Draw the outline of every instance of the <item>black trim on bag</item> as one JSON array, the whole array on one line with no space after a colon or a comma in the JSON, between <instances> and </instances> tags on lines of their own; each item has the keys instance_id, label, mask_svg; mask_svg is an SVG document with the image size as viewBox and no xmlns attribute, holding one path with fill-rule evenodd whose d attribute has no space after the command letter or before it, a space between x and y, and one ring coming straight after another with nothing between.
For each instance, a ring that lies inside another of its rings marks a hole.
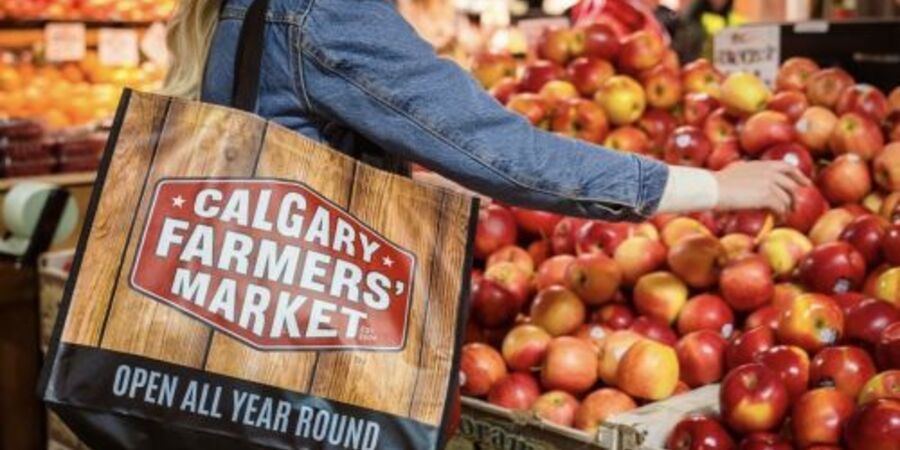
<instances>
[{"instance_id":1,"label":"black trim on bag","mask_svg":"<svg viewBox=\"0 0 900 450\"><path fill-rule=\"evenodd\" d=\"M72 295L90 234L93 227L94 220L108 172L123 123L129 106L133 91L127 87L122 94L98 169L84 221L77 245L75 255L70 273L65 285L62 299L52 333L48 351L45 357L38 384L37 393L39 398L46 400L46 391L53 371L52 369L57 357L63 328L68 317Z\"/></svg>"}]
</instances>

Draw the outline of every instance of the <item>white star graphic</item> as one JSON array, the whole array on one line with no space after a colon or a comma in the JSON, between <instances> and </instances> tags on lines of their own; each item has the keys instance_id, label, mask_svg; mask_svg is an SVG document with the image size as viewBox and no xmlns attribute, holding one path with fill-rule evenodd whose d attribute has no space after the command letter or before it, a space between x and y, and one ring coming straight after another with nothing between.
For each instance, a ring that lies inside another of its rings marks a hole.
<instances>
[{"instance_id":1,"label":"white star graphic","mask_svg":"<svg viewBox=\"0 0 900 450\"><path fill-rule=\"evenodd\" d=\"M393 267L394 263L394 262L390 257L386 256L382 258L382 264L390 268L391 267Z\"/></svg>"},{"instance_id":2,"label":"white star graphic","mask_svg":"<svg viewBox=\"0 0 900 450\"><path fill-rule=\"evenodd\" d=\"M179 195L173 198L172 199L172 203L173 207L179 208L183 207L186 201L181 195Z\"/></svg>"}]
</instances>

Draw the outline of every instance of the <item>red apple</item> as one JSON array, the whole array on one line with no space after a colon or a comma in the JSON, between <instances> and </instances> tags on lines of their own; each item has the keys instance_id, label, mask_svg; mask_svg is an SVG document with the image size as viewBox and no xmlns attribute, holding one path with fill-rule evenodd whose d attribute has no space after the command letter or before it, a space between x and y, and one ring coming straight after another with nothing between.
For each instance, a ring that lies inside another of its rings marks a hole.
<instances>
[{"instance_id":1,"label":"red apple","mask_svg":"<svg viewBox=\"0 0 900 450\"><path fill-rule=\"evenodd\" d=\"M619 39L615 31L608 24L600 23L593 23L583 28L584 36L584 55L590 57L611 61L617 56L621 46Z\"/></svg>"},{"instance_id":2,"label":"red apple","mask_svg":"<svg viewBox=\"0 0 900 450\"><path fill-rule=\"evenodd\" d=\"M639 316L630 325L629 330L649 339L662 343L669 346L674 346L677 342L677 336L670 326L662 320L646 316Z\"/></svg>"},{"instance_id":3,"label":"red apple","mask_svg":"<svg viewBox=\"0 0 900 450\"><path fill-rule=\"evenodd\" d=\"M900 265L900 225L894 224L896 225L890 225L886 231L882 241L882 252L887 262L892 265Z\"/></svg>"},{"instance_id":4,"label":"red apple","mask_svg":"<svg viewBox=\"0 0 900 450\"><path fill-rule=\"evenodd\" d=\"M507 374L506 366L502 357L495 349L487 345L479 343L474 343L463 346L460 358L460 383L462 392L466 395L479 397L487 394L495 384Z\"/></svg>"},{"instance_id":5,"label":"red apple","mask_svg":"<svg viewBox=\"0 0 900 450\"><path fill-rule=\"evenodd\" d=\"M572 61L567 68L567 72L568 78L573 84L581 95L587 97L592 97L600 87L604 81L614 75L615 71L613 67L608 61L601 59L583 57L579 57Z\"/></svg>"},{"instance_id":6,"label":"red apple","mask_svg":"<svg viewBox=\"0 0 900 450\"><path fill-rule=\"evenodd\" d=\"M849 223L840 236L841 241L851 244L864 258L871 268L876 265L882 260L882 243L886 234L889 225L887 221L881 217L873 214L865 214L857 217Z\"/></svg>"},{"instance_id":7,"label":"red apple","mask_svg":"<svg viewBox=\"0 0 900 450\"><path fill-rule=\"evenodd\" d=\"M574 421L575 413L579 405L578 399L566 392L557 390L544 393L533 403L531 409L534 413L536 417L557 425L571 427Z\"/></svg>"},{"instance_id":8,"label":"red apple","mask_svg":"<svg viewBox=\"0 0 900 450\"><path fill-rule=\"evenodd\" d=\"M724 255L724 250L719 240L712 236L702 235L694 235L680 240L669 250L668 259L668 265L675 274L688 285L695 288L708 288L717 282L719 273L718 262Z\"/></svg>"},{"instance_id":9,"label":"red apple","mask_svg":"<svg viewBox=\"0 0 900 450\"><path fill-rule=\"evenodd\" d=\"M807 391L810 375L810 361L806 352L801 348L794 346L779 345L765 350L756 355L757 361L776 373L784 384L788 392L791 402L795 401Z\"/></svg>"},{"instance_id":10,"label":"red apple","mask_svg":"<svg viewBox=\"0 0 900 450\"><path fill-rule=\"evenodd\" d=\"M485 89L489 89L502 79L510 77L515 77L517 68L516 60L510 55L506 54L486 52L485 53L477 54L473 59L471 70L472 75L478 80Z\"/></svg>"},{"instance_id":11,"label":"red apple","mask_svg":"<svg viewBox=\"0 0 900 450\"><path fill-rule=\"evenodd\" d=\"M555 338L549 345L541 370L541 384L548 390L561 390L574 394L579 394L587 390L596 382L598 374L598 361L597 352L593 345L581 339L567 336Z\"/></svg>"},{"instance_id":12,"label":"red apple","mask_svg":"<svg viewBox=\"0 0 900 450\"><path fill-rule=\"evenodd\" d=\"M713 236L720 236L722 233L722 224L721 215L714 211L708 210L700 211L689 213L688 217L700 222Z\"/></svg>"},{"instance_id":13,"label":"red apple","mask_svg":"<svg viewBox=\"0 0 900 450\"><path fill-rule=\"evenodd\" d=\"M758 432L773 430L781 424L788 409L788 392L777 374L757 362L740 366L728 373L722 382L720 394L720 406L722 417L731 429L741 433Z\"/></svg>"},{"instance_id":14,"label":"red apple","mask_svg":"<svg viewBox=\"0 0 900 450\"><path fill-rule=\"evenodd\" d=\"M666 262L666 250L661 242L642 236L635 236L627 239L618 246L614 254L614 259L622 273L622 283L627 286L632 286L640 277L656 270Z\"/></svg>"},{"instance_id":15,"label":"red apple","mask_svg":"<svg viewBox=\"0 0 900 450\"><path fill-rule=\"evenodd\" d=\"M546 238L551 236L556 225L562 220L562 216L549 212L516 207L511 207L510 209L520 229L530 235Z\"/></svg>"},{"instance_id":16,"label":"red apple","mask_svg":"<svg viewBox=\"0 0 900 450\"><path fill-rule=\"evenodd\" d=\"M835 107L837 114L843 114L849 112L853 112L861 114L880 124L886 117L888 112L888 106L887 99L881 91L871 85L863 84L857 84L844 89L841 93Z\"/></svg>"},{"instance_id":17,"label":"red apple","mask_svg":"<svg viewBox=\"0 0 900 450\"><path fill-rule=\"evenodd\" d=\"M682 94L682 90L681 81L679 73L674 70L665 68L661 66L657 66L641 76L641 80L646 94L647 104L655 108L665 109L669 109L675 106L681 100Z\"/></svg>"},{"instance_id":18,"label":"red apple","mask_svg":"<svg viewBox=\"0 0 900 450\"><path fill-rule=\"evenodd\" d=\"M818 388L810 391L803 395L793 407L791 423L792 434L795 444L802 448L808 448L813 445L840 445L843 426L854 410L854 403L852 398L839 390L831 388Z\"/></svg>"},{"instance_id":19,"label":"red apple","mask_svg":"<svg viewBox=\"0 0 900 450\"><path fill-rule=\"evenodd\" d=\"M900 109L892 111L888 114L883 123L882 126L885 136L886 142L900 142Z\"/></svg>"},{"instance_id":20,"label":"red apple","mask_svg":"<svg viewBox=\"0 0 900 450\"><path fill-rule=\"evenodd\" d=\"M834 242L817 246L804 258L799 267L799 277L802 283L814 291L827 294L843 293L857 290L861 285L864 279L866 271L866 262L862 255L852 246L845 242Z\"/></svg>"},{"instance_id":21,"label":"red apple","mask_svg":"<svg viewBox=\"0 0 900 450\"><path fill-rule=\"evenodd\" d=\"M583 399L576 412L574 424L577 429L589 433L596 433L600 425L612 416L635 409L637 406L633 399L623 392L612 388L601 388L591 393Z\"/></svg>"},{"instance_id":22,"label":"red apple","mask_svg":"<svg viewBox=\"0 0 900 450\"><path fill-rule=\"evenodd\" d=\"M678 277L668 272L655 272L642 276L636 283L633 294L633 300L636 308L639 313L661 320L667 323L672 323L678 315L687 300L688 294L688 288Z\"/></svg>"},{"instance_id":23,"label":"red apple","mask_svg":"<svg viewBox=\"0 0 900 450\"><path fill-rule=\"evenodd\" d=\"M775 344L775 335L773 330L765 326L760 326L746 331L737 335L731 339L725 353L726 362L726 366L729 370L744 364L755 362L758 354L774 346Z\"/></svg>"},{"instance_id":24,"label":"red apple","mask_svg":"<svg viewBox=\"0 0 900 450\"><path fill-rule=\"evenodd\" d=\"M733 212L725 216L724 222L722 227L725 234L739 233L748 235L755 238L759 239L774 228L774 218L771 212L764 210L755 210L741 210Z\"/></svg>"},{"instance_id":25,"label":"red apple","mask_svg":"<svg viewBox=\"0 0 900 450\"><path fill-rule=\"evenodd\" d=\"M539 90L538 95L547 100L555 112L562 109L562 104L567 101L579 98L579 93L573 84L564 80L552 80L548 82Z\"/></svg>"},{"instance_id":26,"label":"red apple","mask_svg":"<svg viewBox=\"0 0 900 450\"><path fill-rule=\"evenodd\" d=\"M734 72L728 76L722 84L721 91L720 100L728 112L737 117L742 117L757 113L764 108L771 95L770 91L760 78L753 74L746 72Z\"/></svg>"},{"instance_id":27,"label":"red apple","mask_svg":"<svg viewBox=\"0 0 900 450\"><path fill-rule=\"evenodd\" d=\"M737 447L728 432L717 420L706 416L692 415L680 421L675 427L666 441L666 450L733 450Z\"/></svg>"},{"instance_id":28,"label":"red apple","mask_svg":"<svg viewBox=\"0 0 900 450\"><path fill-rule=\"evenodd\" d=\"M734 122L727 113L724 108L718 108L708 115L703 123L703 130L709 140L715 145L731 140L736 140L738 136Z\"/></svg>"},{"instance_id":29,"label":"red apple","mask_svg":"<svg viewBox=\"0 0 900 450\"><path fill-rule=\"evenodd\" d=\"M888 266L881 266L873 270L869 276L864 287L863 292L880 300L887 302L896 307L900 308L900 267L889 268Z\"/></svg>"},{"instance_id":30,"label":"red apple","mask_svg":"<svg viewBox=\"0 0 900 450\"><path fill-rule=\"evenodd\" d=\"M506 104L508 109L526 118L533 126L544 129L549 129L550 125L549 120L551 105L545 98L533 93L518 93L512 95Z\"/></svg>"},{"instance_id":31,"label":"red apple","mask_svg":"<svg viewBox=\"0 0 900 450\"><path fill-rule=\"evenodd\" d=\"M736 139L730 139L714 145L712 152L707 160L707 168L716 171L721 170L733 163L740 160L741 158L740 148Z\"/></svg>"},{"instance_id":32,"label":"red apple","mask_svg":"<svg viewBox=\"0 0 900 450\"><path fill-rule=\"evenodd\" d=\"M527 371L539 366L544 358L548 346L552 338L546 331L536 325L524 324L512 328L502 341L502 355L507 364L511 369L519 371Z\"/></svg>"},{"instance_id":33,"label":"red apple","mask_svg":"<svg viewBox=\"0 0 900 450\"><path fill-rule=\"evenodd\" d=\"M703 92L714 96L719 95L720 89L720 85L724 78L722 74L706 59L701 58L685 65L682 69L682 80L684 87L687 92Z\"/></svg>"},{"instance_id":34,"label":"red apple","mask_svg":"<svg viewBox=\"0 0 900 450\"><path fill-rule=\"evenodd\" d=\"M828 207L828 203L817 188L813 186L802 186L794 191L793 196L794 201L791 209L787 216L783 218L784 225L804 233L809 232L823 214L827 213Z\"/></svg>"},{"instance_id":35,"label":"red apple","mask_svg":"<svg viewBox=\"0 0 900 450\"><path fill-rule=\"evenodd\" d=\"M733 331L735 319L732 311L728 304L718 295L710 294L700 294L688 300L679 314L677 324L678 332L683 335L702 330L711 330L728 339Z\"/></svg>"},{"instance_id":36,"label":"red apple","mask_svg":"<svg viewBox=\"0 0 900 450\"><path fill-rule=\"evenodd\" d=\"M504 77L497 81L489 90L490 94L499 102L505 106L513 96L519 92L519 83L514 77Z\"/></svg>"},{"instance_id":37,"label":"red apple","mask_svg":"<svg viewBox=\"0 0 900 450\"><path fill-rule=\"evenodd\" d=\"M539 39L537 46L537 50L540 57L560 64L565 64L571 59L579 55L584 51L585 37L583 30L559 27L546 29Z\"/></svg>"},{"instance_id":38,"label":"red apple","mask_svg":"<svg viewBox=\"0 0 900 450\"><path fill-rule=\"evenodd\" d=\"M819 106L811 106L803 112L799 119L797 119L794 126L798 142L806 147L815 155L824 155L828 149L828 143L838 120L837 116L827 108Z\"/></svg>"},{"instance_id":39,"label":"red apple","mask_svg":"<svg viewBox=\"0 0 900 450\"><path fill-rule=\"evenodd\" d=\"M873 159L881 152L884 145L884 138L877 123L857 113L851 112L840 116L829 141L830 148L835 155L850 153L858 155L866 161Z\"/></svg>"},{"instance_id":40,"label":"red apple","mask_svg":"<svg viewBox=\"0 0 900 450\"><path fill-rule=\"evenodd\" d=\"M763 258L757 256L753 256L731 263L722 270L719 283L723 297L735 311L750 311L770 302L774 293L774 285L772 271Z\"/></svg>"},{"instance_id":41,"label":"red apple","mask_svg":"<svg viewBox=\"0 0 900 450\"><path fill-rule=\"evenodd\" d=\"M844 431L844 439L848 450L900 450L900 401L885 399L879 399L861 406L847 421Z\"/></svg>"},{"instance_id":42,"label":"red apple","mask_svg":"<svg viewBox=\"0 0 900 450\"><path fill-rule=\"evenodd\" d=\"M719 103L715 98L708 94L701 92L690 92L684 96L683 112L685 124L698 127L702 126L711 113L719 108Z\"/></svg>"},{"instance_id":43,"label":"red apple","mask_svg":"<svg viewBox=\"0 0 900 450\"><path fill-rule=\"evenodd\" d=\"M664 146L668 137L677 126L677 122L673 115L667 111L656 109L647 109L636 124L638 129L644 132L651 144L651 153L655 155L661 155Z\"/></svg>"},{"instance_id":44,"label":"red apple","mask_svg":"<svg viewBox=\"0 0 900 450\"><path fill-rule=\"evenodd\" d=\"M696 167L703 167L712 151L713 147L709 140L699 128L692 126L684 126L675 129L667 141L664 151L664 158L667 163L671 164Z\"/></svg>"},{"instance_id":45,"label":"red apple","mask_svg":"<svg viewBox=\"0 0 900 450\"><path fill-rule=\"evenodd\" d=\"M687 334L679 340L675 347L679 363L680 379L694 388L719 381L724 374L724 353L728 343L717 331L707 330L702 330Z\"/></svg>"},{"instance_id":46,"label":"red apple","mask_svg":"<svg viewBox=\"0 0 900 450\"><path fill-rule=\"evenodd\" d=\"M694 219L686 217L677 217L667 222L661 229L661 237L663 242L666 246L671 248L680 240L693 235L712 235L711 231L700 222Z\"/></svg>"},{"instance_id":47,"label":"red apple","mask_svg":"<svg viewBox=\"0 0 900 450\"><path fill-rule=\"evenodd\" d=\"M876 358L881 369L900 369L900 324L895 323L883 329L880 337L876 345Z\"/></svg>"},{"instance_id":48,"label":"red apple","mask_svg":"<svg viewBox=\"0 0 900 450\"><path fill-rule=\"evenodd\" d=\"M549 81L561 79L564 77L565 73L563 69L559 64L546 60L536 60L526 65L520 79L520 88L523 92L536 93Z\"/></svg>"},{"instance_id":49,"label":"red apple","mask_svg":"<svg viewBox=\"0 0 900 450\"><path fill-rule=\"evenodd\" d=\"M558 336L572 333L585 321L586 309L584 304L572 291L560 286L552 286L538 292L531 306L530 315L534 324L541 327L553 336Z\"/></svg>"},{"instance_id":50,"label":"red apple","mask_svg":"<svg viewBox=\"0 0 900 450\"><path fill-rule=\"evenodd\" d=\"M900 310L888 303L875 299L868 298L851 307L845 314L845 338L866 345L876 346L884 329L896 322L900 321Z\"/></svg>"},{"instance_id":51,"label":"red apple","mask_svg":"<svg viewBox=\"0 0 900 450\"><path fill-rule=\"evenodd\" d=\"M663 58L665 48L661 38L657 33L642 30L631 34L622 39L621 44L621 48L617 60L618 64L624 71L632 73L637 73L651 68L657 65Z\"/></svg>"},{"instance_id":52,"label":"red apple","mask_svg":"<svg viewBox=\"0 0 900 450\"><path fill-rule=\"evenodd\" d=\"M524 270L521 265L514 262L507 262L503 261L494 264L487 268L482 278L495 282L512 294L516 301L516 307L520 308L525 305L533 293L533 285L532 274Z\"/></svg>"},{"instance_id":53,"label":"red apple","mask_svg":"<svg viewBox=\"0 0 900 450\"><path fill-rule=\"evenodd\" d=\"M559 221L555 227L551 236L551 244L554 254L560 255L563 254L575 254L575 246L576 234L579 229L586 220L577 218L567 217Z\"/></svg>"},{"instance_id":54,"label":"red apple","mask_svg":"<svg viewBox=\"0 0 900 450\"><path fill-rule=\"evenodd\" d=\"M801 92L805 90L808 81L812 75L820 70L819 66L811 59L802 57L791 57L783 62L778 71L776 78L776 88L781 91L785 91L789 90Z\"/></svg>"},{"instance_id":55,"label":"red apple","mask_svg":"<svg viewBox=\"0 0 900 450\"><path fill-rule=\"evenodd\" d=\"M482 278L473 284L471 299L472 320L484 327L495 328L511 324L520 311L522 304L512 293L496 281L485 278Z\"/></svg>"},{"instance_id":56,"label":"red apple","mask_svg":"<svg viewBox=\"0 0 900 450\"><path fill-rule=\"evenodd\" d=\"M534 377L526 373L517 372L509 374L497 381L491 389L488 395L488 402L495 405L506 408L516 410L529 410L540 395L540 388Z\"/></svg>"},{"instance_id":57,"label":"red apple","mask_svg":"<svg viewBox=\"0 0 900 450\"><path fill-rule=\"evenodd\" d=\"M584 340L594 345L598 351L603 341L613 330L603 325L595 323L585 323L576 330L573 334L574 337Z\"/></svg>"},{"instance_id":58,"label":"red apple","mask_svg":"<svg viewBox=\"0 0 900 450\"><path fill-rule=\"evenodd\" d=\"M624 152L640 154L648 154L651 149L651 142L649 137L640 129L634 126L622 126L612 130L607 136L603 143L604 148L605 147Z\"/></svg>"},{"instance_id":59,"label":"red apple","mask_svg":"<svg viewBox=\"0 0 900 450\"><path fill-rule=\"evenodd\" d=\"M858 396L858 404L864 404L879 399L890 399L900 401L900 370L886 370L869 379L863 387Z\"/></svg>"},{"instance_id":60,"label":"red apple","mask_svg":"<svg viewBox=\"0 0 900 450\"><path fill-rule=\"evenodd\" d=\"M769 160L782 161L795 167L802 172L808 177L812 177L814 166L814 162L808 150L804 147L795 143L789 143L787 144L779 144L768 149L761 155L760 159L765 160Z\"/></svg>"},{"instance_id":61,"label":"red apple","mask_svg":"<svg viewBox=\"0 0 900 450\"><path fill-rule=\"evenodd\" d=\"M776 111L761 111L749 117L740 132L740 143L745 153L752 156L758 155L764 150L775 145L789 143L794 140L795 135L792 123L786 115Z\"/></svg>"},{"instance_id":62,"label":"red apple","mask_svg":"<svg viewBox=\"0 0 900 450\"><path fill-rule=\"evenodd\" d=\"M576 295L589 305L599 305L611 301L617 292L622 279L622 274L621 270L614 260L602 253L587 253L579 255L569 266L566 273L567 285Z\"/></svg>"},{"instance_id":63,"label":"red apple","mask_svg":"<svg viewBox=\"0 0 900 450\"><path fill-rule=\"evenodd\" d=\"M832 345L839 340L843 332L843 314L838 306L830 297L820 294L805 294L796 298L790 308L782 311L778 328L776 332L780 343L797 346L811 352L817 351L825 346Z\"/></svg>"},{"instance_id":64,"label":"red apple","mask_svg":"<svg viewBox=\"0 0 900 450\"><path fill-rule=\"evenodd\" d=\"M564 254L551 257L542 263L538 269L535 278L535 285L538 290L543 290L555 285L562 286L566 285L565 275L569 266L575 259L573 256Z\"/></svg>"},{"instance_id":65,"label":"red apple","mask_svg":"<svg viewBox=\"0 0 900 450\"><path fill-rule=\"evenodd\" d=\"M833 204L840 205L847 203L859 203L871 190L872 185L868 165L859 155L851 153L842 155L829 164L820 172L817 183L825 197Z\"/></svg>"},{"instance_id":66,"label":"red apple","mask_svg":"<svg viewBox=\"0 0 900 450\"><path fill-rule=\"evenodd\" d=\"M557 107L551 125L552 130L563 135L598 144L603 142L609 130L609 126L603 109L594 102L579 98L565 101Z\"/></svg>"},{"instance_id":67,"label":"red apple","mask_svg":"<svg viewBox=\"0 0 900 450\"><path fill-rule=\"evenodd\" d=\"M501 248L491 254L486 261L486 269L490 272L490 268L501 263L508 263L512 264L526 274L530 274L534 273L535 265L531 255L524 249L514 245L510 245Z\"/></svg>"},{"instance_id":68,"label":"red apple","mask_svg":"<svg viewBox=\"0 0 900 450\"><path fill-rule=\"evenodd\" d=\"M774 330L777 329L780 312L777 308L771 305L767 305L757 309L747 316L744 322L744 328L749 329L761 326L765 326Z\"/></svg>"},{"instance_id":69,"label":"red apple","mask_svg":"<svg viewBox=\"0 0 900 450\"><path fill-rule=\"evenodd\" d=\"M650 400L661 400L669 397L673 394L679 379L679 365L677 356L673 348L650 339L643 339L636 342L626 351L619 364L616 377L620 388L626 393L634 397Z\"/></svg>"},{"instance_id":70,"label":"red apple","mask_svg":"<svg viewBox=\"0 0 900 450\"><path fill-rule=\"evenodd\" d=\"M869 297L857 292L847 292L849 293L837 294L832 295L832 297L841 309L846 319L849 319L848 316L851 310ZM845 319L845 328L847 328L847 324Z\"/></svg>"},{"instance_id":71,"label":"red apple","mask_svg":"<svg viewBox=\"0 0 900 450\"><path fill-rule=\"evenodd\" d=\"M594 98L604 109L610 122L616 125L627 125L633 123L642 115L646 105L646 97L642 86L632 78L622 75L615 75L604 81Z\"/></svg>"},{"instance_id":72,"label":"red apple","mask_svg":"<svg viewBox=\"0 0 900 450\"><path fill-rule=\"evenodd\" d=\"M873 172L876 184L883 189L890 191L900 191L900 142L896 142L886 145L883 150L876 156L873 162Z\"/></svg>"},{"instance_id":73,"label":"red apple","mask_svg":"<svg viewBox=\"0 0 900 450\"><path fill-rule=\"evenodd\" d=\"M613 330L624 330L630 327L634 320L634 313L629 307L621 304L608 304L603 306L592 315L592 320Z\"/></svg>"},{"instance_id":74,"label":"red apple","mask_svg":"<svg viewBox=\"0 0 900 450\"><path fill-rule=\"evenodd\" d=\"M782 279L791 277L802 259L813 249L813 245L805 235L795 229L787 228L777 228L765 235L759 245L759 252L767 261L775 276Z\"/></svg>"},{"instance_id":75,"label":"red apple","mask_svg":"<svg viewBox=\"0 0 900 450\"><path fill-rule=\"evenodd\" d=\"M811 362L810 386L834 387L846 394L850 398L855 399L866 382L876 374L875 364L866 351L858 347L846 346L824 348L817 353Z\"/></svg>"},{"instance_id":76,"label":"red apple","mask_svg":"<svg viewBox=\"0 0 900 450\"><path fill-rule=\"evenodd\" d=\"M478 258L485 258L495 251L502 247L514 244L517 238L517 231L514 217L511 212L507 209L495 204L491 204L486 207L481 209L479 213L475 239L475 256Z\"/></svg>"},{"instance_id":77,"label":"red apple","mask_svg":"<svg viewBox=\"0 0 900 450\"><path fill-rule=\"evenodd\" d=\"M581 225L576 232L575 237L575 253L581 255L595 253L602 253L609 256L613 256L619 245L633 233L635 227L631 224L623 223L608 222L596 220L597 221L588 221Z\"/></svg>"},{"instance_id":78,"label":"red apple","mask_svg":"<svg viewBox=\"0 0 900 450\"><path fill-rule=\"evenodd\" d=\"M801 285L791 282L786 282L784 283L780 283L775 286L772 304L779 312L786 309L790 308L796 298L801 295L807 293L806 289Z\"/></svg>"},{"instance_id":79,"label":"red apple","mask_svg":"<svg viewBox=\"0 0 900 450\"><path fill-rule=\"evenodd\" d=\"M839 68L827 68L818 71L812 74L807 81L805 92L811 104L830 108L834 108L843 90L853 85L855 80L846 72Z\"/></svg>"},{"instance_id":80,"label":"red apple","mask_svg":"<svg viewBox=\"0 0 900 450\"><path fill-rule=\"evenodd\" d=\"M803 113L809 106L808 101L803 93L798 91L785 91L774 94L767 103L767 109L783 113L793 122L799 119Z\"/></svg>"}]
</instances>

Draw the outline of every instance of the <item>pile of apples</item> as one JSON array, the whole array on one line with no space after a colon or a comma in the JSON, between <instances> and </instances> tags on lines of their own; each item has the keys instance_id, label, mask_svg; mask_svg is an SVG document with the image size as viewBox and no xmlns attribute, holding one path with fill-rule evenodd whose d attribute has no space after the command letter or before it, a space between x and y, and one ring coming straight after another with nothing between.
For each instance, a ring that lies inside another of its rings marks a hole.
<instances>
[{"instance_id":1,"label":"pile of apples","mask_svg":"<svg viewBox=\"0 0 900 450\"><path fill-rule=\"evenodd\" d=\"M30 20L39 19L64 20L133 21L148 21L165 20L170 17L176 5L176 0L4 0L0 5L0 19Z\"/></svg>"},{"instance_id":2,"label":"pile of apples","mask_svg":"<svg viewBox=\"0 0 900 450\"><path fill-rule=\"evenodd\" d=\"M792 212L781 218L763 210L681 215L661 214L639 225L567 217L494 203L481 209L476 235L471 307L461 359L461 393L510 409L531 411L537 418L592 433L609 417L707 384L721 383L720 416L689 416L670 433L668 449L815 450L900 450L900 88L887 96L837 68L821 68L807 58L791 58L781 66L773 93L754 75L739 72L725 77L704 59L682 66L656 35L641 31L619 38L602 23L583 28L547 30L535 51L541 58L522 64L507 55L489 54L476 57L472 72L497 99L541 128L621 150L659 158L673 164L720 169L736 161L754 159L782 160L796 166L816 182L795 192Z\"/></svg>"}]
</instances>

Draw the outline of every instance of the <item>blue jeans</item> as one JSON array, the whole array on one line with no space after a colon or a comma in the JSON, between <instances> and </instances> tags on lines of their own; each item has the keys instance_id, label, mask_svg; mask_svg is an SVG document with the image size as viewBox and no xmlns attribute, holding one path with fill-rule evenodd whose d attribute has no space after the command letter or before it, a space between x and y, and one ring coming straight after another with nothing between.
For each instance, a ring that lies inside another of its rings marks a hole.
<instances>
[{"instance_id":1,"label":"blue jeans","mask_svg":"<svg viewBox=\"0 0 900 450\"><path fill-rule=\"evenodd\" d=\"M353 145L353 135L358 133L392 154L428 168L471 189L512 205L598 219L640 221L655 212L669 173L666 165L631 154L624 154L536 129L493 99L465 71L452 62L438 57L429 44L422 40L388 0L270 0L257 113L313 139L346 151ZM237 40L245 12L252 0L227 0L214 36L204 81L203 100L230 105Z\"/></svg>"}]
</instances>

